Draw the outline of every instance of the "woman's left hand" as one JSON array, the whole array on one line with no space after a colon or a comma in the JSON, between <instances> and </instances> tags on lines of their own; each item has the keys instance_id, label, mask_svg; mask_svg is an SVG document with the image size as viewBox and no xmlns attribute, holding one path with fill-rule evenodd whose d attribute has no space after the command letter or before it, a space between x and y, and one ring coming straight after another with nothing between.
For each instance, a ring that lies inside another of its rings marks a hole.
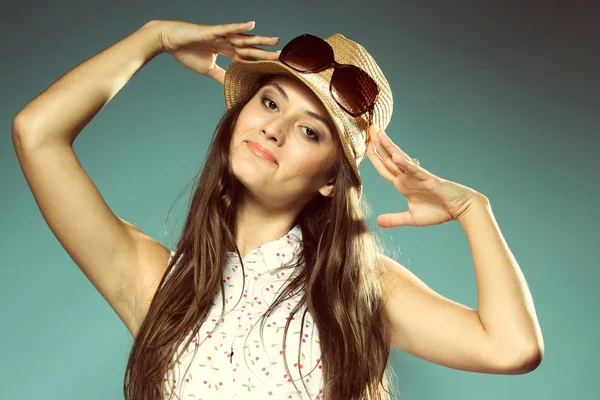
<instances>
[{"instance_id":1,"label":"woman's left hand","mask_svg":"<svg viewBox=\"0 0 600 400\"><path fill-rule=\"evenodd\" d=\"M441 224L453 220L458 220L468 212L470 206L476 201L486 199L482 194L463 185L443 179L430 173L422 167L415 164L410 157L395 144L391 140L384 131L382 131L374 123L371 127L371 138L367 147L367 155L381 176L393 184L400 193L405 196L408 202L408 211L397 213L378 215L377 222L380 227L389 228L401 226L425 226ZM375 153L373 146L375 146L377 153Z\"/></svg>"}]
</instances>

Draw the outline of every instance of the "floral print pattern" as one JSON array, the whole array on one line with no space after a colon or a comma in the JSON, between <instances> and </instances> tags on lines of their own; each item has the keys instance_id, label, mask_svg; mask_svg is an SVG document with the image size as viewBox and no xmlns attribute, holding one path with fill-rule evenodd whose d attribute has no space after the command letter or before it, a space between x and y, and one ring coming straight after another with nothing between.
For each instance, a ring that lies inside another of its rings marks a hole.
<instances>
[{"instance_id":1,"label":"floral print pattern","mask_svg":"<svg viewBox=\"0 0 600 400\"><path fill-rule=\"evenodd\" d=\"M173 359L174 363L165 377L166 398L197 400L224 399L321 399L323 386L321 356L318 332L311 315L307 311L301 338L302 319L306 306L299 309L291 319L285 349L283 343L284 328L291 312L298 303L302 294L300 290L292 294L266 318L262 341L260 333L261 317L294 275L295 267L274 271L295 258L299 253L302 243L302 232L297 224L285 236L258 247L243 258L244 270L236 253L228 253L223 275L225 303L224 315L221 319L223 293L219 290L206 320L188 347L183 348L190 336L186 337L179 349L182 355L179 360ZM284 350L291 376L286 371L284 364Z\"/></svg>"}]
</instances>

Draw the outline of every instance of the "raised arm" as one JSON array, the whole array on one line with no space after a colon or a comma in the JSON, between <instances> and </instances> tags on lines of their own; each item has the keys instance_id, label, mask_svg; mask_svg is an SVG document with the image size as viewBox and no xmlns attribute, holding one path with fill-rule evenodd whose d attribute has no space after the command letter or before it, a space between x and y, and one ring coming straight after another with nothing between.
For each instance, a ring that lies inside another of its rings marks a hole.
<instances>
[{"instance_id":1,"label":"raised arm","mask_svg":"<svg viewBox=\"0 0 600 400\"><path fill-rule=\"evenodd\" d=\"M167 264L169 251L135 227L114 215L77 159L72 144L84 127L131 78L143 66L160 52L159 33L154 23L150 22L115 44L85 61L64 75L27 105L15 118L12 127L12 137L17 156L27 182L45 220L56 237L77 265L107 301L134 335L142 320L157 283Z\"/></svg>"}]
</instances>

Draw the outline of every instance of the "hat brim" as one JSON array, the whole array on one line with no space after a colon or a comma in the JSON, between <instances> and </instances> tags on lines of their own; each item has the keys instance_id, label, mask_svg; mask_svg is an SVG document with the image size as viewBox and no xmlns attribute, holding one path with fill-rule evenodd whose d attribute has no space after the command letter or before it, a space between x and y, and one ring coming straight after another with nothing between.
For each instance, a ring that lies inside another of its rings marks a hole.
<instances>
[{"instance_id":1,"label":"hat brim","mask_svg":"<svg viewBox=\"0 0 600 400\"><path fill-rule=\"evenodd\" d=\"M316 74L306 74L298 72L278 61L258 61L232 60L226 69L224 81L224 92L227 111L241 100L256 81L265 75L272 74L278 74L291 76L296 78L305 84L319 99L327 111L330 118L338 132L338 136L347 157L350 159L354 158L353 151L349 147L348 142L343 137L345 130L344 125L338 113L343 112L339 106L334 101L329 93L329 83L323 82L328 87L325 92L324 87L318 88L314 83L307 79L307 75L312 75L313 80ZM355 171L359 177L358 171Z\"/></svg>"}]
</instances>

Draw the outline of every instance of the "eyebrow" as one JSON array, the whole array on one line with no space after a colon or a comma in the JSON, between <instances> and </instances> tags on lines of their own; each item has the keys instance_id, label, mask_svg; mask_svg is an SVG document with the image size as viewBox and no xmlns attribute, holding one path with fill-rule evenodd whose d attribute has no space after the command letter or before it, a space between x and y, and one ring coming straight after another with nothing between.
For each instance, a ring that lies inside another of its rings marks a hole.
<instances>
[{"instance_id":1,"label":"eyebrow","mask_svg":"<svg viewBox=\"0 0 600 400\"><path fill-rule=\"evenodd\" d=\"M331 120L331 119L309 110L303 110L306 114L320 121L327 126L332 134L337 131L336 129ZM272 82L265 86L272 86L276 88L285 99L287 101L289 101L289 98L287 94L279 84Z\"/></svg>"}]
</instances>

